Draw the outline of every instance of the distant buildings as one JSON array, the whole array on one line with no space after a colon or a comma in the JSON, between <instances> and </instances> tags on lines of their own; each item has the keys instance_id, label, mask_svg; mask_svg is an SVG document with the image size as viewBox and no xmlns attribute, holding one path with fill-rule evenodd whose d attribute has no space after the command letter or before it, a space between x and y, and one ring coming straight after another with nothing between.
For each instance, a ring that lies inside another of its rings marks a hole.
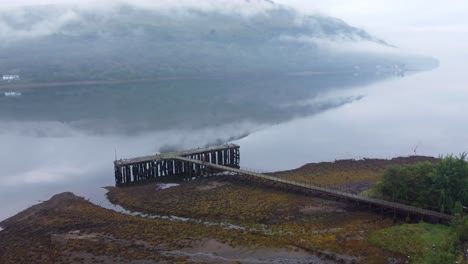
<instances>
[{"instance_id":1,"label":"distant buildings","mask_svg":"<svg viewBox=\"0 0 468 264\"><path fill-rule=\"evenodd\" d=\"M18 75L3 75L2 78L3 81L13 81L20 80L20 76Z\"/></svg>"},{"instance_id":2,"label":"distant buildings","mask_svg":"<svg viewBox=\"0 0 468 264\"><path fill-rule=\"evenodd\" d=\"M4 95L7 97L20 97L22 94L19 92L15 92L12 91L8 92L4 92Z\"/></svg>"}]
</instances>

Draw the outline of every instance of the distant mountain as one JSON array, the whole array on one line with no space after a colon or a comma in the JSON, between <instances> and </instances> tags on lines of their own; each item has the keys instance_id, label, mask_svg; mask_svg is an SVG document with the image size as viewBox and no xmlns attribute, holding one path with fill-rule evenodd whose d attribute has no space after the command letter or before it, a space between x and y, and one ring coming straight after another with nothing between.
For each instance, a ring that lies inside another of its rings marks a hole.
<instances>
[{"instance_id":1,"label":"distant mountain","mask_svg":"<svg viewBox=\"0 0 468 264\"><path fill-rule=\"evenodd\" d=\"M259 9L257 5L248 13L250 2L245 1L243 11L191 7L187 8L180 7L173 9L139 7L127 4L113 5L107 8L87 8L68 6L45 6L27 7L0 11L0 74L20 74L24 79L34 81L108 80L149 79L166 77L223 76L253 74L285 74L310 71L338 71L363 70L405 64L407 68L422 70L437 67L438 61L430 57L410 56L402 53L396 48L360 29L353 27L338 19L324 16L305 16L292 9L265 1Z\"/></svg>"}]
</instances>

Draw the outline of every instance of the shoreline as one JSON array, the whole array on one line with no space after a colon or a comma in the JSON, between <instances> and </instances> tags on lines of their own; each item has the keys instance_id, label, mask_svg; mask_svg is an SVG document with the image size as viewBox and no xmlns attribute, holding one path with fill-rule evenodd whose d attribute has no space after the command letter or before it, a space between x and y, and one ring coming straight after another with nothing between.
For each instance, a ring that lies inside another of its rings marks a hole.
<instances>
[{"instance_id":1,"label":"shoreline","mask_svg":"<svg viewBox=\"0 0 468 264\"><path fill-rule=\"evenodd\" d=\"M320 177L320 170L325 169L330 169L337 165L338 170L342 165L346 170L346 164L350 164L353 162L359 163L364 162L375 162L381 164L378 166L385 166L385 164L402 164L406 160L415 162L420 161L436 161L439 159L431 156L412 155L408 156L402 156L391 158L372 158L350 159L344 159L332 161L326 161L306 163L296 168L271 172L267 172L266 174L280 177L285 174L290 174L293 179L300 175L300 173L311 173L311 175ZM335 184L324 184L323 186L345 191L355 194L357 194L362 191L362 188L366 188L374 181L372 180L365 179L361 181L351 183L341 182ZM96 190L90 195L76 192L77 196L93 201L94 204L98 205L102 202L101 197L105 196L102 190L108 188L112 188L115 186L106 186L100 187L96 186ZM35 203L28 202L30 205L3 219L0 219L1 222L33 206L41 203L46 200L52 198L49 196ZM318 170L315 175L311 170L315 170L318 166ZM64 190L58 193L68 192L68 190Z\"/></svg>"},{"instance_id":2,"label":"shoreline","mask_svg":"<svg viewBox=\"0 0 468 264\"><path fill-rule=\"evenodd\" d=\"M333 263L340 261L347 263L356 263L359 255L370 261L400 259L400 255L385 251L369 244L366 239L367 233L394 225L392 219L383 219L374 213L364 212L343 202L292 192L272 186L265 186L238 176L223 175L183 182L165 189L156 183L123 188L108 187L101 190L102 197L84 198L71 193L56 194L49 200L33 206L0 223L6 229L0 232L0 245L7 253L2 261L6 263L13 259L19 262L14 252L29 242L31 248L38 248L36 253L43 256L45 250L52 250L56 257L48 260L76 263L81 260L88 264L99 258L106 263L122 263L122 257L131 263L141 258L173 262L217 263L224 258L228 264L237 261L257 263L266 257L272 263L279 263L281 259L289 259L291 263ZM333 184L325 179L333 178L338 187L344 179L350 183L362 180L362 174L372 181L387 165L412 163L422 160L437 160L432 157L413 156L388 159L341 160L333 162L310 163L289 171L275 172L286 177L299 177L305 172L326 184ZM334 175L336 171L349 172L345 177L325 177ZM49 245L44 248L37 245ZM119 208L127 212L119 212Z\"/></svg>"}]
</instances>

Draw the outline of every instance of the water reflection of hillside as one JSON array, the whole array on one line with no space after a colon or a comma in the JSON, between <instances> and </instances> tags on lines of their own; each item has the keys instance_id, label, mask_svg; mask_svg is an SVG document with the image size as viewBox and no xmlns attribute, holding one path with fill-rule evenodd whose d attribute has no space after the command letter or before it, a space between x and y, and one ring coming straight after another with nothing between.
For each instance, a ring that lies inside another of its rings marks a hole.
<instances>
[{"instance_id":1,"label":"water reflection of hillside","mask_svg":"<svg viewBox=\"0 0 468 264\"><path fill-rule=\"evenodd\" d=\"M211 79L158 80L152 83L106 85L25 89L21 91L23 96L15 99L0 97L0 119L20 121L57 121L66 123L89 132L101 132L118 131L124 133L131 133L149 130L190 129L242 122L246 121L258 124L267 124L283 122L298 116L309 115L343 105L359 98L357 97L321 98L327 92L344 90L348 88L367 84L388 78L389 76L371 74L357 76L351 74L332 74L312 76L302 76L249 78ZM299 103L308 99L314 99L312 103Z\"/></svg>"}]
</instances>

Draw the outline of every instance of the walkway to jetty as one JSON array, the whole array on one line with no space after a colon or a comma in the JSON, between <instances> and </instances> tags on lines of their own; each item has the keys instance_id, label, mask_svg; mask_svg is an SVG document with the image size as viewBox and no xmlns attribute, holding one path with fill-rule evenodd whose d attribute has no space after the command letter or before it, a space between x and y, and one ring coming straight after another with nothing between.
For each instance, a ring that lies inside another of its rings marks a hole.
<instances>
[{"instance_id":1,"label":"walkway to jetty","mask_svg":"<svg viewBox=\"0 0 468 264\"><path fill-rule=\"evenodd\" d=\"M283 185L322 194L355 203L361 206L365 206L372 210L376 210L383 214L390 213L394 215L405 216L410 218L415 217L419 220L430 220L447 223L451 220L452 216L434 211L383 200L366 197L344 192L312 185L288 180L246 170L240 169L239 164L239 145L229 144L211 148L194 150L183 152L152 156L126 160L119 160L114 162L115 167L116 185L121 186L131 185L131 184L150 180L165 179L176 180L185 179L222 172L229 172Z\"/></svg>"},{"instance_id":2,"label":"walkway to jetty","mask_svg":"<svg viewBox=\"0 0 468 264\"><path fill-rule=\"evenodd\" d=\"M358 203L364 205L373 206L380 209L385 210L385 209L396 210L396 213L401 213L443 220L450 220L451 216L446 214L397 203L387 201L383 200L370 198L353 194L316 186L292 181L254 172L214 164L210 164L206 162L180 157L177 157L178 160L192 163L213 168L222 171L228 171L247 176L249 176L265 180L279 183L304 189L322 193L338 198Z\"/></svg>"}]
</instances>

